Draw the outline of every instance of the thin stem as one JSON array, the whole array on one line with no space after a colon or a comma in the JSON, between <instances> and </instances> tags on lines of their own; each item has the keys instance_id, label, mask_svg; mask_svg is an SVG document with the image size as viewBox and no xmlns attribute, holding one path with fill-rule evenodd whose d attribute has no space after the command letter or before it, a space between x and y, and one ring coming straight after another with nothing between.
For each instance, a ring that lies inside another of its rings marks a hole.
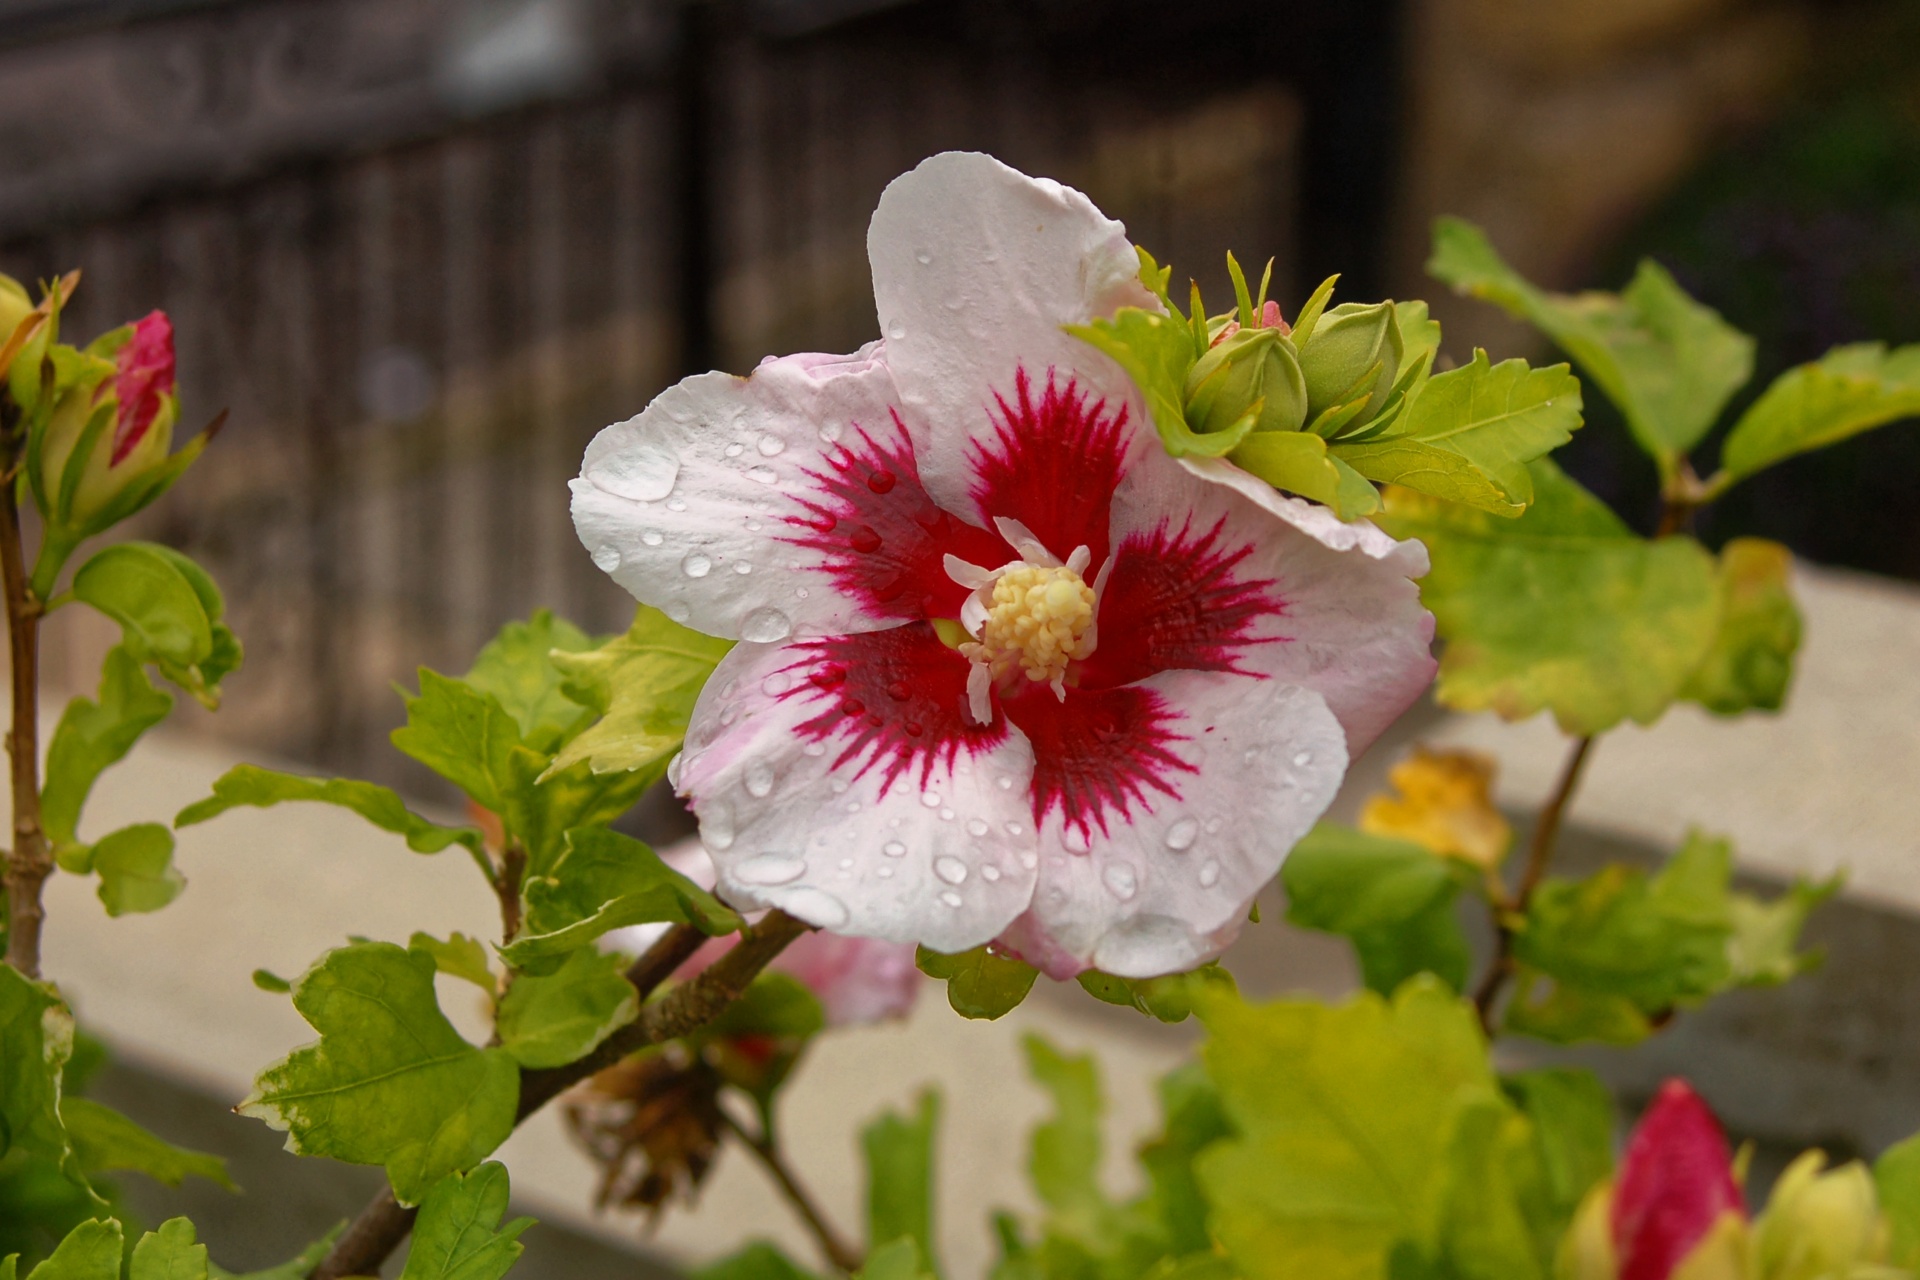
<instances>
[{"instance_id":1,"label":"thin stem","mask_svg":"<svg viewBox=\"0 0 1920 1280\"><path fill-rule=\"evenodd\" d=\"M861 1252L846 1242L827 1220L786 1161L773 1130L758 1134L751 1132L722 1107L721 1120L760 1161L815 1238L825 1256L832 1265L849 1274L857 1273L866 1262Z\"/></svg>"},{"instance_id":2,"label":"thin stem","mask_svg":"<svg viewBox=\"0 0 1920 1280\"><path fill-rule=\"evenodd\" d=\"M12 715L6 742L11 764L13 847L8 859L5 880L9 910L7 962L22 974L38 979L43 912L42 888L53 867L42 823L39 794L37 709L39 624L43 609L27 584L15 485L0 485L0 586L4 589L10 642Z\"/></svg>"},{"instance_id":3,"label":"thin stem","mask_svg":"<svg viewBox=\"0 0 1920 1280\"><path fill-rule=\"evenodd\" d=\"M560 1068L522 1070L516 1126L568 1088L639 1049L679 1037L710 1022L743 993L756 975L785 947L812 927L775 909L753 926L737 945L706 969L658 1000L643 1004L640 1016L584 1058ZM341 1280L349 1276L373 1275L410 1232L417 1210L400 1206L389 1187L376 1196L311 1274L308 1280ZM672 928L626 971L643 1002L706 941L706 935L688 924Z\"/></svg>"},{"instance_id":4,"label":"thin stem","mask_svg":"<svg viewBox=\"0 0 1920 1280\"><path fill-rule=\"evenodd\" d=\"M527 863L527 853L523 844L516 838L506 842L493 884L501 909L503 944L512 942L520 930L522 918L521 888Z\"/></svg>"},{"instance_id":5,"label":"thin stem","mask_svg":"<svg viewBox=\"0 0 1920 1280\"><path fill-rule=\"evenodd\" d=\"M1490 1036L1493 1032L1493 1012L1496 1001L1514 969L1512 953L1513 930L1505 917L1523 914L1551 862L1564 816L1575 792L1596 739L1592 734L1576 739L1561 769L1557 784L1535 822L1520 879L1510 899L1496 905L1495 921L1497 930L1494 956L1473 998L1483 1027Z\"/></svg>"}]
</instances>

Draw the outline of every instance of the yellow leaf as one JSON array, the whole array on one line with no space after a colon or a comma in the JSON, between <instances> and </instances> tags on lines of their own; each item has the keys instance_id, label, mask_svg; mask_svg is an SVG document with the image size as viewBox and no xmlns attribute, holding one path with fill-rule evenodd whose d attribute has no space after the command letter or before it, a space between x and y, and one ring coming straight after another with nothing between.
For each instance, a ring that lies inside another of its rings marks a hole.
<instances>
[{"instance_id":1,"label":"yellow leaf","mask_svg":"<svg viewBox=\"0 0 1920 1280\"><path fill-rule=\"evenodd\" d=\"M1493 805L1489 793L1496 765L1492 758L1476 752L1415 747L1413 754L1390 770L1390 780L1398 794L1382 793L1369 799L1358 821L1363 832L1409 840L1443 856L1453 857L1488 870L1498 867L1512 844L1512 827Z\"/></svg>"}]
</instances>

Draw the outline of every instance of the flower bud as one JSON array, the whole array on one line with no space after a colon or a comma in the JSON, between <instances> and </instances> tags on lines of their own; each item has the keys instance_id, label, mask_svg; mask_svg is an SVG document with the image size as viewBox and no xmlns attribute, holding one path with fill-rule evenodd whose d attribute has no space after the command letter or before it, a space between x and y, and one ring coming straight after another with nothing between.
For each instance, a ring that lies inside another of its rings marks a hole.
<instances>
[{"instance_id":1,"label":"flower bud","mask_svg":"<svg viewBox=\"0 0 1920 1280\"><path fill-rule=\"evenodd\" d=\"M1613 1241L1621 1280L1704 1280L1726 1274L1732 1279L1745 1245L1744 1202L1734 1178L1727 1142L1718 1122L1702 1100L1683 1081L1667 1080L1634 1130L1622 1160L1611 1211Z\"/></svg>"},{"instance_id":2,"label":"flower bud","mask_svg":"<svg viewBox=\"0 0 1920 1280\"><path fill-rule=\"evenodd\" d=\"M1369 420L1381 410L1398 374L1402 351L1402 342L1392 302L1372 304L1345 303L1328 310L1313 328L1308 342L1298 355L1307 393L1307 422L1324 412L1370 395L1365 405L1348 425L1357 426Z\"/></svg>"},{"instance_id":3,"label":"flower bud","mask_svg":"<svg viewBox=\"0 0 1920 1280\"><path fill-rule=\"evenodd\" d=\"M1761 1275L1767 1280L1812 1280L1849 1275L1855 1268L1877 1261L1887 1242L1872 1175L1858 1160L1822 1173L1825 1157L1818 1151L1808 1151L1794 1161L1776 1183L1767 1210L1756 1228L1756 1243Z\"/></svg>"},{"instance_id":4,"label":"flower bud","mask_svg":"<svg viewBox=\"0 0 1920 1280\"><path fill-rule=\"evenodd\" d=\"M96 525L127 487L168 457L178 405L175 389L175 365L171 326L165 314L157 310L132 326L113 354L112 375L82 380L64 391L49 416L39 451L40 488L50 509L50 518L82 534L97 532ZM88 450L69 506L62 504L65 476L75 448ZM88 427L103 413L109 417L88 442Z\"/></svg>"},{"instance_id":5,"label":"flower bud","mask_svg":"<svg viewBox=\"0 0 1920 1280\"><path fill-rule=\"evenodd\" d=\"M1306 420L1307 392L1293 344L1278 328L1235 329L1222 335L1194 364L1187 377L1184 396L1187 420L1191 429L1202 434L1227 430L1258 406L1255 431L1298 431Z\"/></svg>"},{"instance_id":6,"label":"flower bud","mask_svg":"<svg viewBox=\"0 0 1920 1280\"><path fill-rule=\"evenodd\" d=\"M35 308L26 290L17 281L0 273L0 347L4 347L24 319L34 312ZM0 375L5 375L5 366L0 366Z\"/></svg>"}]
</instances>

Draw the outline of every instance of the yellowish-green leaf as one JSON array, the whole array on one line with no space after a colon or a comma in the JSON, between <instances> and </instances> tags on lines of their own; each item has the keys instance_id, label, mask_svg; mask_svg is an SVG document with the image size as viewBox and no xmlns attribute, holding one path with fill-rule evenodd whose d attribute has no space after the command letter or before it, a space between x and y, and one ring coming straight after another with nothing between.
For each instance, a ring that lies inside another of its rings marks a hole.
<instances>
[{"instance_id":1,"label":"yellowish-green leaf","mask_svg":"<svg viewBox=\"0 0 1920 1280\"><path fill-rule=\"evenodd\" d=\"M1877 342L1838 347L1818 360L1792 369L1777 378L1737 421L1723 446L1721 462L1728 484L1798 454L1827 446L1884 424L1920 415L1920 344L1889 350Z\"/></svg>"},{"instance_id":2,"label":"yellowish-green leaf","mask_svg":"<svg viewBox=\"0 0 1920 1280\"><path fill-rule=\"evenodd\" d=\"M1100 318L1087 325L1065 325L1065 330L1110 357L1128 374L1142 394L1164 448L1173 456L1224 456L1236 447L1252 428L1255 419L1250 415L1226 430L1201 434L1190 429L1185 416L1185 380L1198 355L1191 325L1176 312L1163 316L1139 308L1121 307L1112 318Z\"/></svg>"},{"instance_id":3,"label":"yellowish-green leaf","mask_svg":"<svg viewBox=\"0 0 1920 1280\"><path fill-rule=\"evenodd\" d=\"M1782 545L1762 539L1742 538L1729 542L1721 551L1718 567L1720 615L1714 639L1704 661L1687 681L1681 695L1725 716L1753 709L1778 710L1782 705L1793 674L1793 661L1801 639L1801 618L1790 589L1792 554Z\"/></svg>"},{"instance_id":4,"label":"yellowish-green leaf","mask_svg":"<svg viewBox=\"0 0 1920 1280\"><path fill-rule=\"evenodd\" d=\"M478 830L438 826L411 812L393 790L371 783L347 779L321 779L293 775L244 764L235 766L214 783L213 795L184 808L174 819L177 828L209 820L235 807L267 807L284 802L305 801L325 803L352 810L380 829L403 836L412 851L434 854L457 842L477 855L483 846Z\"/></svg>"},{"instance_id":5,"label":"yellowish-green leaf","mask_svg":"<svg viewBox=\"0 0 1920 1280\"><path fill-rule=\"evenodd\" d=\"M82 1166L90 1171L134 1171L170 1186L178 1186L186 1176L199 1176L232 1191L238 1190L227 1172L224 1158L175 1146L112 1109L87 1098L71 1097L61 1099L59 1111Z\"/></svg>"},{"instance_id":6,"label":"yellowish-green leaf","mask_svg":"<svg viewBox=\"0 0 1920 1280\"><path fill-rule=\"evenodd\" d=\"M1388 996L1416 973L1431 973L1456 991L1465 984L1471 954L1453 907L1462 877L1456 867L1430 849L1398 837L1364 832L1322 821L1298 844L1282 865L1281 880L1288 894L1288 921L1300 927L1345 936L1355 948L1367 988Z\"/></svg>"},{"instance_id":7,"label":"yellowish-green leaf","mask_svg":"<svg viewBox=\"0 0 1920 1280\"><path fill-rule=\"evenodd\" d=\"M49 1256L29 1273L27 1280L120 1280L123 1256L123 1237L121 1223L111 1219L95 1219L75 1226Z\"/></svg>"},{"instance_id":8,"label":"yellowish-green leaf","mask_svg":"<svg viewBox=\"0 0 1920 1280\"><path fill-rule=\"evenodd\" d=\"M481 651L463 681L472 688L495 697L516 722L527 745L550 755L562 742L591 718L593 712L565 695L562 687L567 677L550 658L555 650L573 654L593 648L593 640L571 624L542 608L527 621L507 624Z\"/></svg>"},{"instance_id":9,"label":"yellowish-green leaf","mask_svg":"<svg viewBox=\"0 0 1920 1280\"><path fill-rule=\"evenodd\" d=\"M422 1203L401 1280L501 1280L524 1250L518 1239L534 1220L522 1217L502 1226L501 1221L507 1211L510 1192L508 1171L498 1162L487 1162L468 1175L451 1174L433 1187Z\"/></svg>"},{"instance_id":10,"label":"yellowish-green leaf","mask_svg":"<svg viewBox=\"0 0 1920 1280\"><path fill-rule=\"evenodd\" d=\"M141 823L112 832L92 846L91 867L99 879L98 895L110 916L157 911L170 903L185 887L186 879L172 864L174 841L171 831L160 823Z\"/></svg>"},{"instance_id":11,"label":"yellowish-green leaf","mask_svg":"<svg viewBox=\"0 0 1920 1280\"><path fill-rule=\"evenodd\" d=\"M207 1247L197 1242L195 1228L188 1219L182 1217L165 1221L156 1231L145 1233L135 1245L130 1259L129 1280L206 1280L210 1272Z\"/></svg>"},{"instance_id":12,"label":"yellowish-green leaf","mask_svg":"<svg viewBox=\"0 0 1920 1280\"><path fill-rule=\"evenodd\" d=\"M457 977L476 985L491 996L495 992L496 982L488 960L487 948L480 941L463 933L454 932L444 941L423 932L414 932L409 939L408 949L425 952L433 959L438 972Z\"/></svg>"},{"instance_id":13,"label":"yellowish-green leaf","mask_svg":"<svg viewBox=\"0 0 1920 1280\"><path fill-rule=\"evenodd\" d=\"M170 695L153 687L140 661L122 645L109 650L103 666L97 703L84 697L73 698L64 710L49 747L42 798L42 820L47 836L56 848L76 842L81 811L92 786L104 769L123 758L142 734L167 716L174 702Z\"/></svg>"},{"instance_id":14,"label":"yellowish-green leaf","mask_svg":"<svg viewBox=\"0 0 1920 1280\"><path fill-rule=\"evenodd\" d=\"M1267 431L1248 434L1229 455L1232 462L1271 485L1328 506L1343 519L1357 519L1379 510L1380 494L1366 478L1335 453L1330 453L1327 441L1318 435L1301 431Z\"/></svg>"},{"instance_id":15,"label":"yellowish-green leaf","mask_svg":"<svg viewBox=\"0 0 1920 1280\"><path fill-rule=\"evenodd\" d=\"M638 990L624 977L625 956L583 947L575 952L551 975L521 974L500 1000L496 1024L501 1046L524 1068L558 1067L578 1060L638 1015Z\"/></svg>"},{"instance_id":16,"label":"yellowish-green leaf","mask_svg":"<svg viewBox=\"0 0 1920 1280\"><path fill-rule=\"evenodd\" d=\"M83 1197L104 1208L105 1204L91 1191L60 1114L63 1074L73 1050L74 1026L71 1014L51 984L32 981L8 965L0 964L0 1133L9 1151L40 1159L57 1169Z\"/></svg>"},{"instance_id":17,"label":"yellowish-green leaf","mask_svg":"<svg viewBox=\"0 0 1920 1280\"><path fill-rule=\"evenodd\" d=\"M996 951L990 943L963 953L943 954L919 947L915 961L923 973L946 983L949 1004L960 1016L971 1019L998 1019L1023 1002L1037 978L1037 970L1016 958Z\"/></svg>"},{"instance_id":18,"label":"yellowish-green leaf","mask_svg":"<svg viewBox=\"0 0 1920 1280\"><path fill-rule=\"evenodd\" d=\"M630 629L597 649L556 655L553 660L565 675L566 696L599 712L601 718L573 739L547 769L550 776L585 761L596 775L662 767L682 743L695 700L706 680L733 643L689 630L649 606L640 606Z\"/></svg>"}]
</instances>

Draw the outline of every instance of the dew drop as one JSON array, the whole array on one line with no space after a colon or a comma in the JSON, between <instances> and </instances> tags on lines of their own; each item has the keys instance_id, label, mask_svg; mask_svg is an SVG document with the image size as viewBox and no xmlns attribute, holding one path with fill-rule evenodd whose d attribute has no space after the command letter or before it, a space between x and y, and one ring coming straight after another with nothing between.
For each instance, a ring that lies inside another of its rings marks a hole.
<instances>
[{"instance_id":1,"label":"dew drop","mask_svg":"<svg viewBox=\"0 0 1920 1280\"><path fill-rule=\"evenodd\" d=\"M810 592L808 588L804 586L796 587L795 594L796 598L803 600L810 598Z\"/></svg>"},{"instance_id":2,"label":"dew drop","mask_svg":"<svg viewBox=\"0 0 1920 1280\"><path fill-rule=\"evenodd\" d=\"M667 497L672 491L680 468L678 457L657 444L645 443L635 446L614 450L601 457L588 471L588 479L596 487L609 494L634 501L651 502Z\"/></svg>"},{"instance_id":3,"label":"dew drop","mask_svg":"<svg viewBox=\"0 0 1920 1280\"><path fill-rule=\"evenodd\" d=\"M756 466L749 469L746 474L749 478L763 484L771 484L777 481L778 475L773 469L765 466Z\"/></svg>"},{"instance_id":4,"label":"dew drop","mask_svg":"<svg viewBox=\"0 0 1920 1280\"><path fill-rule=\"evenodd\" d=\"M1204 829L1207 834L1214 834L1221 830L1225 823L1224 818L1217 816L1208 819L1205 824Z\"/></svg>"},{"instance_id":5,"label":"dew drop","mask_svg":"<svg viewBox=\"0 0 1920 1280\"><path fill-rule=\"evenodd\" d=\"M664 536L660 530L648 529L641 533L641 540L647 547L658 547L664 543Z\"/></svg>"},{"instance_id":6,"label":"dew drop","mask_svg":"<svg viewBox=\"0 0 1920 1280\"><path fill-rule=\"evenodd\" d=\"M845 904L831 894L810 886L804 886L787 892L780 901L782 909L799 918L823 928L834 929L844 925L851 916Z\"/></svg>"},{"instance_id":7,"label":"dew drop","mask_svg":"<svg viewBox=\"0 0 1920 1280\"><path fill-rule=\"evenodd\" d=\"M700 833L703 843L710 849L717 852L723 852L730 849L736 839L731 808L722 801L704 807L700 815Z\"/></svg>"},{"instance_id":8,"label":"dew drop","mask_svg":"<svg viewBox=\"0 0 1920 1280\"><path fill-rule=\"evenodd\" d=\"M931 254L925 250L921 250L915 254L918 263L922 265L930 265L933 259Z\"/></svg>"},{"instance_id":9,"label":"dew drop","mask_svg":"<svg viewBox=\"0 0 1920 1280\"><path fill-rule=\"evenodd\" d=\"M839 861L838 866L842 871L851 869L854 865L854 860L851 858L844 858Z\"/></svg>"},{"instance_id":10,"label":"dew drop","mask_svg":"<svg viewBox=\"0 0 1920 1280\"><path fill-rule=\"evenodd\" d=\"M952 821L956 815L955 811L951 808L944 807L939 810L939 817L944 821Z\"/></svg>"},{"instance_id":11,"label":"dew drop","mask_svg":"<svg viewBox=\"0 0 1920 1280\"><path fill-rule=\"evenodd\" d=\"M1221 867L1217 861L1210 860L1201 867L1198 878L1200 885L1204 888L1211 888L1219 881L1221 874Z\"/></svg>"},{"instance_id":12,"label":"dew drop","mask_svg":"<svg viewBox=\"0 0 1920 1280\"><path fill-rule=\"evenodd\" d=\"M969 874L967 866L959 859L949 855L943 855L935 859L933 866L936 876L946 883L957 886L965 882Z\"/></svg>"},{"instance_id":13,"label":"dew drop","mask_svg":"<svg viewBox=\"0 0 1920 1280\"><path fill-rule=\"evenodd\" d=\"M771 673L761 681L761 690L770 697L779 697L784 695L792 688L793 680L790 673L784 670Z\"/></svg>"},{"instance_id":14,"label":"dew drop","mask_svg":"<svg viewBox=\"0 0 1920 1280\"><path fill-rule=\"evenodd\" d=\"M679 786L679 778L685 755L684 751L675 754L669 762L666 771L666 779L671 787L677 790Z\"/></svg>"},{"instance_id":15,"label":"dew drop","mask_svg":"<svg viewBox=\"0 0 1920 1280\"><path fill-rule=\"evenodd\" d=\"M696 551L688 554L681 562L681 570L687 577L697 579L705 577L711 571L712 562L708 556L700 552Z\"/></svg>"},{"instance_id":16,"label":"dew drop","mask_svg":"<svg viewBox=\"0 0 1920 1280\"><path fill-rule=\"evenodd\" d=\"M826 747L824 743L818 741L808 742L802 750L804 755L815 758L823 756L826 752Z\"/></svg>"},{"instance_id":17,"label":"dew drop","mask_svg":"<svg viewBox=\"0 0 1920 1280\"><path fill-rule=\"evenodd\" d=\"M719 689L719 693L722 698L731 698L737 690L738 686L738 678L729 678Z\"/></svg>"},{"instance_id":18,"label":"dew drop","mask_svg":"<svg viewBox=\"0 0 1920 1280\"><path fill-rule=\"evenodd\" d=\"M613 573L621 566L622 558L618 550L608 544L599 548L592 552L591 558L596 567L607 573Z\"/></svg>"},{"instance_id":19,"label":"dew drop","mask_svg":"<svg viewBox=\"0 0 1920 1280\"><path fill-rule=\"evenodd\" d=\"M882 543L880 536L870 527L864 524L855 526L848 533L848 545L856 552L864 554L878 550Z\"/></svg>"},{"instance_id":20,"label":"dew drop","mask_svg":"<svg viewBox=\"0 0 1920 1280\"><path fill-rule=\"evenodd\" d=\"M836 443L842 436L842 427L836 423L829 423L821 426L818 433L823 440L828 443Z\"/></svg>"},{"instance_id":21,"label":"dew drop","mask_svg":"<svg viewBox=\"0 0 1920 1280\"><path fill-rule=\"evenodd\" d=\"M895 869L892 866L884 864L877 868L876 873L880 878L892 878Z\"/></svg>"},{"instance_id":22,"label":"dew drop","mask_svg":"<svg viewBox=\"0 0 1920 1280\"><path fill-rule=\"evenodd\" d=\"M983 819L976 817L968 820L966 824L967 832L976 837L984 837L990 830L990 824Z\"/></svg>"},{"instance_id":23,"label":"dew drop","mask_svg":"<svg viewBox=\"0 0 1920 1280\"><path fill-rule=\"evenodd\" d=\"M739 575L746 575L752 573L752 567L751 563L745 560L737 560L733 566L734 572Z\"/></svg>"},{"instance_id":24,"label":"dew drop","mask_svg":"<svg viewBox=\"0 0 1920 1280\"><path fill-rule=\"evenodd\" d=\"M897 840L889 840L882 847L882 851L886 856L894 858L904 857L908 850L905 844Z\"/></svg>"},{"instance_id":25,"label":"dew drop","mask_svg":"<svg viewBox=\"0 0 1920 1280\"><path fill-rule=\"evenodd\" d=\"M746 860L733 869L732 876L743 883L766 886L790 883L806 873L805 860L782 854L761 854Z\"/></svg>"},{"instance_id":26,"label":"dew drop","mask_svg":"<svg viewBox=\"0 0 1920 1280\"><path fill-rule=\"evenodd\" d=\"M751 612L742 620L741 635L744 640L756 643L774 643L785 639L792 633L792 622L788 615L775 607L764 606Z\"/></svg>"},{"instance_id":27,"label":"dew drop","mask_svg":"<svg viewBox=\"0 0 1920 1280\"><path fill-rule=\"evenodd\" d=\"M996 865L988 864L983 866L981 872L983 879L990 883L996 883L1003 877L1000 870Z\"/></svg>"},{"instance_id":28,"label":"dew drop","mask_svg":"<svg viewBox=\"0 0 1920 1280\"><path fill-rule=\"evenodd\" d=\"M963 904L964 900L959 894L951 890L941 892L939 896L941 902L953 909L959 909Z\"/></svg>"},{"instance_id":29,"label":"dew drop","mask_svg":"<svg viewBox=\"0 0 1920 1280\"><path fill-rule=\"evenodd\" d=\"M1166 832L1165 843L1168 848L1176 852L1183 852L1192 847L1196 840L1200 829L1200 822L1190 817L1177 820Z\"/></svg>"},{"instance_id":30,"label":"dew drop","mask_svg":"<svg viewBox=\"0 0 1920 1280\"><path fill-rule=\"evenodd\" d=\"M1010 821L1005 824L1005 828L1009 835L1017 837L1023 834L1025 829L1022 823L1015 821Z\"/></svg>"},{"instance_id":31,"label":"dew drop","mask_svg":"<svg viewBox=\"0 0 1920 1280\"><path fill-rule=\"evenodd\" d=\"M1020 853L1020 860L1023 867L1028 870L1034 870L1038 865L1038 856L1036 852L1030 850Z\"/></svg>"},{"instance_id":32,"label":"dew drop","mask_svg":"<svg viewBox=\"0 0 1920 1280\"><path fill-rule=\"evenodd\" d=\"M921 804L930 809L938 809L942 803L942 797L936 792L930 790L922 793Z\"/></svg>"},{"instance_id":33,"label":"dew drop","mask_svg":"<svg viewBox=\"0 0 1920 1280\"><path fill-rule=\"evenodd\" d=\"M1123 901L1131 899L1135 895L1138 885L1135 871L1131 865L1124 863L1112 863L1104 870L1102 878L1109 891L1117 898Z\"/></svg>"},{"instance_id":34,"label":"dew drop","mask_svg":"<svg viewBox=\"0 0 1920 1280\"><path fill-rule=\"evenodd\" d=\"M667 505L668 509L677 513L687 511L687 505L684 499L676 496L668 500Z\"/></svg>"},{"instance_id":35,"label":"dew drop","mask_svg":"<svg viewBox=\"0 0 1920 1280\"><path fill-rule=\"evenodd\" d=\"M903 323L899 320L895 320L889 325L888 336L894 340L902 340L906 335L906 329Z\"/></svg>"},{"instance_id":36,"label":"dew drop","mask_svg":"<svg viewBox=\"0 0 1920 1280\"><path fill-rule=\"evenodd\" d=\"M745 772L744 785L749 794L756 798L764 798L770 794L776 781L773 768L764 761L756 760L749 764Z\"/></svg>"},{"instance_id":37,"label":"dew drop","mask_svg":"<svg viewBox=\"0 0 1920 1280\"><path fill-rule=\"evenodd\" d=\"M682 601L672 601L665 607L665 611L669 618L678 623L686 623L690 617L690 608Z\"/></svg>"},{"instance_id":38,"label":"dew drop","mask_svg":"<svg viewBox=\"0 0 1920 1280\"><path fill-rule=\"evenodd\" d=\"M1292 762L1295 767L1305 767L1312 762L1313 757L1310 751L1303 750L1293 755Z\"/></svg>"},{"instance_id":39,"label":"dew drop","mask_svg":"<svg viewBox=\"0 0 1920 1280\"><path fill-rule=\"evenodd\" d=\"M729 458L734 458L740 456L744 451L745 446L741 443L736 441L727 445L724 450L724 455Z\"/></svg>"},{"instance_id":40,"label":"dew drop","mask_svg":"<svg viewBox=\"0 0 1920 1280\"><path fill-rule=\"evenodd\" d=\"M893 681L886 686L886 692L894 699L903 701L908 699L912 694L912 687L906 681Z\"/></svg>"},{"instance_id":41,"label":"dew drop","mask_svg":"<svg viewBox=\"0 0 1920 1280\"><path fill-rule=\"evenodd\" d=\"M891 491L897 483L897 478L893 473L884 469L879 469L872 472L867 478L866 483L868 488L877 495L882 495Z\"/></svg>"},{"instance_id":42,"label":"dew drop","mask_svg":"<svg viewBox=\"0 0 1920 1280\"><path fill-rule=\"evenodd\" d=\"M849 800L845 806L845 811L851 814L859 812L862 806L860 802L856 800Z\"/></svg>"},{"instance_id":43,"label":"dew drop","mask_svg":"<svg viewBox=\"0 0 1920 1280\"><path fill-rule=\"evenodd\" d=\"M757 442L758 452L764 457L772 457L781 453L786 447L785 441L777 435L769 433L761 436Z\"/></svg>"},{"instance_id":44,"label":"dew drop","mask_svg":"<svg viewBox=\"0 0 1920 1280\"><path fill-rule=\"evenodd\" d=\"M997 779L997 784L1000 789L1004 791L1010 791L1014 785L1014 780L1010 777L1006 776L1002 776Z\"/></svg>"},{"instance_id":45,"label":"dew drop","mask_svg":"<svg viewBox=\"0 0 1920 1280\"><path fill-rule=\"evenodd\" d=\"M845 793L849 788L849 784L843 779L837 777L830 780L829 785L830 791L835 795L840 795Z\"/></svg>"}]
</instances>

